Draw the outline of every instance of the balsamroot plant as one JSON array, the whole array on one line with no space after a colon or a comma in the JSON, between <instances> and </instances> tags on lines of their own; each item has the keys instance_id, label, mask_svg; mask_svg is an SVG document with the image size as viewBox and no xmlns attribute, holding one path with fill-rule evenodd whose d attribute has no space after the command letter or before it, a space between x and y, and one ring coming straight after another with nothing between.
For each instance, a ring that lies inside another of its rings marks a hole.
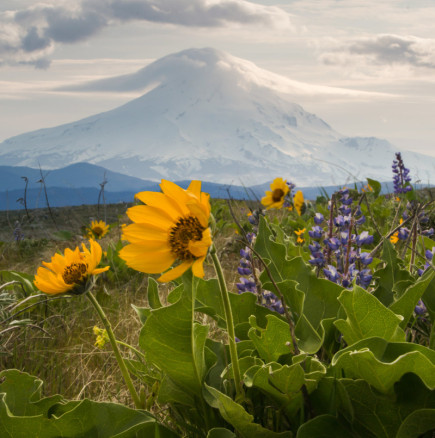
<instances>
[{"instance_id":1,"label":"balsamroot plant","mask_svg":"<svg viewBox=\"0 0 435 438\"><path fill-rule=\"evenodd\" d=\"M370 179L365 187L342 188L324 202L310 203L283 178L277 178L244 225L234 216L241 230L235 237L234 265L228 271L229 255L223 266L218 244L220 231L212 217L209 196L201 191L201 182L193 181L185 190L170 181L161 181L161 193L138 192L136 205L127 210L131 223L124 228L119 256L131 269L141 272L148 279L147 306L135 307L140 323L137 347L118 341L107 317L92 290L96 281L104 283L107 267L100 267L101 249L97 242L59 254L38 270L34 284L44 293L71 295L71 300L88 296L105 328L93 328L99 348L110 342L136 409L112 403L97 403L89 400L69 401L59 396L42 398L38 379L11 369L0 372L0 436L25 436L37 429L40 437L83 436L242 438L382 437L387 438L432 437L435 426L435 281L433 227L434 216L431 200L413 188L399 154L393 168L398 176L396 193L389 197L381 195L381 184Z\"/></svg>"}]
</instances>

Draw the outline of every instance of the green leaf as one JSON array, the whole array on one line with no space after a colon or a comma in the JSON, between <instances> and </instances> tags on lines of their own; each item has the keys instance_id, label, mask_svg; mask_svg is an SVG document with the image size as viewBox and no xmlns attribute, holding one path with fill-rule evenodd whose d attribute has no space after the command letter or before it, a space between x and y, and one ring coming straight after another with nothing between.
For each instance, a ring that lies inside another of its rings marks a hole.
<instances>
[{"instance_id":1,"label":"green leaf","mask_svg":"<svg viewBox=\"0 0 435 438\"><path fill-rule=\"evenodd\" d=\"M314 418L303 424L298 430L296 438L345 438L358 437L353 432L346 427L334 416L325 414Z\"/></svg>"},{"instance_id":2,"label":"green leaf","mask_svg":"<svg viewBox=\"0 0 435 438\"><path fill-rule=\"evenodd\" d=\"M406 418L401 425L395 438L417 438L421 436L426 432L431 432L435 431L435 409L422 409L415 411Z\"/></svg>"},{"instance_id":3,"label":"green leaf","mask_svg":"<svg viewBox=\"0 0 435 438\"><path fill-rule=\"evenodd\" d=\"M138 316L142 324L146 324L145 323L151 312L151 309L143 307L138 307L133 304L131 304L132 308L134 309Z\"/></svg>"},{"instance_id":4,"label":"green leaf","mask_svg":"<svg viewBox=\"0 0 435 438\"><path fill-rule=\"evenodd\" d=\"M372 178L367 178L368 183L373 189L374 196L377 198L381 190L381 183L376 180L370 179Z\"/></svg>"},{"instance_id":5,"label":"green leaf","mask_svg":"<svg viewBox=\"0 0 435 438\"><path fill-rule=\"evenodd\" d=\"M386 264L383 268L375 272L374 276L377 280L377 287L373 293L385 306L389 306L394 300L394 295L393 290L396 283L407 280L413 280L413 278L409 272L409 271L402 269L399 265L396 251L389 239L385 239L383 245L382 258Z\"/></svg>"},{"instance_id":6,"label":"green leaf","mask_svg":"<svg viewBox=\"0 0 435 438\"><path fill-rule=\"evenodd\" d=\"M294 351L289 327L288 323L273 315L267 315L267 325L265 329L263 329L257 325L255 316L251 316L250 320L251 328L248 333L249 338L253 341L255 347L260 357L266 362L276 362L281 355Z\"/></svg>"},{"instance_id":7,"label":"green leaf","mask_svg":"<svg viewBox=\"0 0 435 438\"><path fill-rule=\"evenodd\" d=\"M195 297L195 288L192 282L195 278L190 270L182 277L184 286L181 298L175 303L169 306L152 310L140 333L139 344L144 352L147 361L166 373L172 381L189 393L199 395L201 390L206 371L204 347L209 327L198 324L194 320L194 309L193 304Z\"/></svg>"},{"instance_id":8,"label":"green leaf","mask_svg":"<svg viewBox=\"0 0 435 438\"><path fill-rule=\"evenodd\" d=\"M350 399L353 406L354 416L352 423L353 429L358 432L361 437L395 438L398 431L405 420L410 414L421 409L435 408L435 393L426 388L419 378L413 374L406 374L402 378L394 387L394 391L390 394L382 394L372 388L368 383L363 380L340 379Z\"/></svg>"},{"instance_id":9,"label":"green leaf","mask_svg":"<svg viewBox=\"0 0 435 438\"><path fill-rule=\"evenodd\" d=\"M266 315L277 313L257 304L257 298L255 294L248 292L239 294L229 293L230 300L235 327L240 324L248 323L250 315L255 315L260 326L265 326L267 322ZM195 311L199 311L203 306L214 309L214 315L217 319L219 327L226 328L225 315L219 285L217 279L211 279L206 281L201 279L197 279L198 283L196 297L196 301Z\"/></svg>"},{"instance_id":10,"label":"green leaf","mask_svg":"<svg viewBox=\"0 0 435 438\"><path fill-rule=\"evenodd\" d=\"M207 435L207 438L237 438L237 436L231 431L227 429L221 428L214 428L209 431Z\"/></svg>"},{"instance_id":11,"label":"green leaf","mask_svg":"<svg viewBox=\"0 0 435 438\"><path fill-rule=\"evenodd\" d=\"M41 399L41 393L42 381L26 373L22 373L17 370L7 370L0 373L0 426L0 437L26 437L51 438L66 437L83 438L94 436L101 438L131 438L136 437L138 433L145 436L165 438L175 438L174 434L156 422L155 418L147 412L139 410L134 410L118 404L94 402L86 399L81 401L67 401L59 395Z\"/></svg>"},{"instance_id":12,"label":"green leaf","mask_svg":"<svg viewBox=\"0 0 435 438\"><path fill-rule=\"evenodd\" d=\"M403 316L404 318L400 324L401 328L405 328L419 300L423 295L432 281L435 277L435 270L430 270L421 277L412 285L406 289L404 293L395 301L388 307L395 313Z\"/></svg>"},{"instance_id":13,"label":"green leaf","mask_svg":"<svg viewBox=\"0 0 435 438\"><path fill-rule=\"evenodd\" d=\"M435 389L435 351L420 345L403 342L389 342L381 338L369 338L354 344L335 354L331 364L334 369L343 371L346 377L366 380L371 385L381 392L386 393L391 392L394 384L406 373L415 373L429 389Z\"/></svg>"},{"instance_id":14,"label":"green leaf","mask_svg":"<svg viewBox=\"0 0 435 438\"><path fill-rule=\"evenodd\" d=\"M247 387L255 387L259 389L266 395L274 401L278 408L283 410L289 418L293 417L300 409L303 403L303 399L301 389L305 382L305 378L304 371L299 364L289 366L287 365L282 366L277 363L270 363L263 366L254 366L247 370L245 374L244 381Z\"/></svg>"},{"instance_id":15,"label":"green leaf","mask_svg":"<svg viewBox=\"0 0 435 438\"><path fill-rule=\"evenodd\" d=\"M148 285L147 292L148 302L151 308L153 309L157 309L162 307L161 301L160 300L158 286L158 282L153 278L152 277L148 277Z\"/></svg>"},{"instance_id":16,"label":"green leaf","mask_svg":"<svg viewBox=\"0 0 435 438\"><path fill-rule=\"evenodd\" d=\"M295 333L299 340L298 345L301 350L310 353L316 353L321 347L326 337L334 330L334 326L326 320L335 319L340 305L337 299L343 288L336 284L327 280L317 278L310 267L304 261L300 256L288 260L286 256L286 246L273 241L273 234L265 221L261 219L259 231L256 242L256 249L265 262L269 262L268 266L273 279L281 290L285 300L296 320ZM265 269L260 277L264 289L270 290L277 293Z\"/></svg>"},{"instance_id":17,"label":"green leaf","mask_svg":"<svg viewBox=\"0 0 435 438\"><path fill-rule=\"evenodd\" d=\"M341 332L348 345L351 345L363 339L374 337L378 337L383 338L388 341L405 341L405 334L399 325L403 318L387 308L375 297L365 290L358 286L354 286L354 290L343 290L338 300L339 300L346 312L347 316L346 320L341 319L334 322L335 325Z\"/></svg>"},{"instance_id":18,"label":"green leaf","mask_svg":"<svg viewBox=\"0 0 435 438\"><path fill-rule=\"evenodd\" d=\"M17 282L21 283L23 289L19 289L20 291L24 291L24 295L27 296L31 295L32 293L36 293L38 290L34 284L33 285L34 276L29 274L19 272L10 270L4 270L0 272L0 279L4 282L19 281ZM14 287L17 288L17 286ZM15 286L10 286L13 287Z\"/></svg>"},{"instance_id":19,"label":"green leaf","mask_svg":"<svg viewBox=\"0 0 435 438\"><path fill-rule=\"evenodd\" d=\"M219 410L220 413L225 420L235 428L241 438L292 438L292 432L287 432L277 433L264 428L260 425L253 422L253 416L246 412L244 408L229 397L212 387L205 385L204 393L204 397L211 406Z\"/></svg>"}]
</instances>

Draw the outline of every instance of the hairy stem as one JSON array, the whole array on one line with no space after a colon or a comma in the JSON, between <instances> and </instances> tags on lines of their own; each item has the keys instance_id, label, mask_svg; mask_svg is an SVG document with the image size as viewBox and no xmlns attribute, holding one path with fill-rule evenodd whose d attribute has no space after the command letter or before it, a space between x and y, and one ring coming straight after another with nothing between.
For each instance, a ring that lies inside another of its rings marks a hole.
<instances>
[{"instance_id":1,"label":"hairy stem","mask_svg":"<svg viewBox=\"0 0 435 438\"><path fill-rule=\"evenodd\" d=\"M142 404L138 395L134 387L129 373L125 364L124 360L121 355L110 323L104 311L90 290L86 295L96 310L106 330L114 353L117 361L125 382L134 402L137 409L142 409Z\"/></svg>"},{"instance_id":2,"label":"hairy stem","mask_svg":"<svg viewBox=\"0 0 435 438\"><path fill-rule=\"evenodd\" d=\"M210 252L213 262L216 274L218 278L224 310L229 340L229 345L230 355L235 382L236 398L237 401L242 401L244 398L241 376L238 359L235 337L234 323L233 318L229 296L229 293L227 289L222 268L214 246L214 244L211 248Z\"/></svg>"}]
</instances>

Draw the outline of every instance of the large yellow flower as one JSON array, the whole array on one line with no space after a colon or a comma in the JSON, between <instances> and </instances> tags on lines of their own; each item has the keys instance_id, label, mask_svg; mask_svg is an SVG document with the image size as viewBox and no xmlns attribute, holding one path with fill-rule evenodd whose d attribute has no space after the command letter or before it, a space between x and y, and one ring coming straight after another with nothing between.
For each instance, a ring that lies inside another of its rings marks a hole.
<instances>
[{"instance_id":1,"label":"large yellow flower","mask_svg":"<svg viewBox=\"0 0 435 438\"><path fill-rule=\"evenodd\" d=\"M124 228L122 238L130 243L121 250L119 254L126 262L129 267L142 272L155 274L168 271L157 279L163 283L179 277L191 266L193 274L198 277L204 277L203 262L212 243L211 232L208 226L210 215L210 208L209 195L201 192L201 181L192 181L186 190L167 180L162 180L160 186L163 193L151 192L140 192L135 196L145 204L132 207L127 210L127 215L134 223ZM174 269L168 270L176 261L180 262Z\"/></svg>"},{"instance_id":2,"label":"large yellow flower","mask_svg":"<svg viewBox=\"0 0 435 438\"><path fill-rule=\"evenodd\" d=\"M293 199L294 206L299 216L301 216L303 210L304 204L304 197L302 191L300 191L300 190L296 192Z\"/></svg>"},{"instance_id":3,"label":"large yellow flower","mask_svg":"<svg viewBox=\"0 0 435 438\"><path fill-rule=\"evenodd\" d=\"M35 286L44 293L51 294L59 294L71 291L76 288L76 293L85 286L86 282L91 275L96 275L108 270L109 266L102 268L97 268L102 256L102 250L100 245L95 241L90 239L90 250L82 243L82 252L78 246L73 250L68 248L64 250L64 255L56 254L52 257L51 262L42 262L43 266L38 268L34 281Z\"/></svg>"},{"instance_id":4,"label":"large yellow flower","mask_svg":"<svg viewBox=\"0 0 435 438\"><path fill-rule=\"evenodd\" d=\"M271 191L266 191L266 195L261 199L261 203L268 209L275 208L280 209L284 205L285 197L288 193L290 189L289 188L286 181L279 177L272 182L270 186Z\"/></svg>"},{"instance_id":5,"label":"large yellow flower","mask_svg":"<svg viewBox=\"0 0 435 438\"><path fill-rule=\"evenodd\" d=\"M104 221L100 220L101 221L91 221L91 225L90 226L87 230L88 232L88 236L86 237L100 239L106 235L108 233L109 229L109 225L107 225Z\"/></svg>"}]
</instances>

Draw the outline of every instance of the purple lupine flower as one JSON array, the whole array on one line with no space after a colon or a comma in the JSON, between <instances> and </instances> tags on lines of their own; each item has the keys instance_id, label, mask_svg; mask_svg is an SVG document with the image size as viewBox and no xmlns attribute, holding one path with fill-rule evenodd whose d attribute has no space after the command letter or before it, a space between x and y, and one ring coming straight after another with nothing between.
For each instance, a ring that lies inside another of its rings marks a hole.
<instances>
[{"instance_id":1,"label":"purple lupine flower","mask_svg":"<svg viewBox=\"0 0 435 438\"><path fill-rule=\"evenodd\" d=\"M323 229L319 226L315 226L311 228L313 229L307 232L312 239L316 240L321 239L323 234Z\"/></svg>"},{"instance_id":2,"label":"purple lupine flower","mask_svg":"<svg viewBox=\"0 0 435 438\"><path fill-rule=\"evenodd\" d=\"M401 227L398 231L398 238L401 240L407 240L410 232L410 230L405 227Z\"/></svg>"},{"instance_id":3,"label":"purple lupine flower","mask_svg":"<svg viewBox=\"0 0 435 438\"><path fill-rule=\"evenodd\" d=\"M342 215L337 215L333 220L334 225L339 228L345 227L344 226L344 219Z\"/></svg>"},{"instance_id":4,"label":"purple lupine flower","mask_svg":"<svg viewBox=\"0 0 435 438\"><path fill-rule=\"evenodd\" d=\"M362 264L365 266L369 265L373 261L373 257L370 256L370 253L366 252L359 254L359 258Z\"/></svg>"},{"instance_id":5,"label":"purple lupine flower","mask_svg":"<svg viewBox=\"0 0 435 438\"><path fill-rule=\"evenodd\" d=\"M326 277L331 281L337 284L340 278L340 275L335 267L331 265L328 265L328 269L324 268L323 271Z\"/></svg>"},{"instance_id":6,"label":"purple lupine flower","mask_svg":"<svg viewBox=\"0 0 435 438\"><path fill-rule=\"evenodd\" d=\"M284 314L284 309L281 300L279 300L276 296L276 295L269 291L265 291L264 290L263 295L262 305L268 308L273 311L275 311L281 314Z\"/></svg>"},{"instance_id":7,"label":"purple lupine flower","mask_svg":"<svg viewBox=\"0 0 435 438\"><path fill-rule=\"evenodd\" d=\"M324 220L324 218L323 214L322 214L318 212L316 213L315 213L314 217L314 221L316 225L320 225Z\"/></svg>"},{"instance_id":8,"label":"purple lupine flower","mask_svg":"<svg viewBox=\"0 0 435 438\"><path fill-rule=\"evenodd\" d=\"M396 194L405 193L412 190L412 186L410 184L411 178L409 175L409 170L404 165L402 157L400 151L394 155L396 155L396 160L393 160L392 171L393 171L393 175L394 193Z\"/></svg>"},{"instance_id":9,"label":"purple lupine flower","mask_svg":"<svg viewBox=\"0 0 435 438\"><path fill-rule=\"evenodd\" d=\"M422 236L426 236L429 237L433 235L434 231L434 229L432 228L427 229L429 230L425 230L420 233L424 235Z\"/></svg>"},{"instance_id":10,"label":"purple lupine flower","mask_svg":"<svg viewBox=\"0 0 435 438\"><path fill-rule=\"evenodd\" d=\"M373 243L374 238L373 235L369 235L368 231L363 231L362 233L356 236L356 244L360 247L363 245L368 245L372 243Z\"/></svg>"},{"instance_id":11,"label":"purple lupine flower","mask_svg":"<svg viewBox=\"0 0 435 438\"><path fill-rule=\"evenodd\" d=\"M416 314L420 316L425 314L427 311L427 309L425 305L421 299L420 299L417 304L414 310Z\"/></svg>"},{"instance_id":12,"label":"purple lupine flower","mask_svg":"<svg viewBox=\"0 0 435 438\"><path fill-rule=\"evenodd\" d=\"M343 216L347 216L351 214L351 208L345 205L343 205L338 208L338 209L342 214Z\"/></svg>"},{"instance_id":13,"label":"purple lupine flower","mask_svg":"<svg viewBox=\"0 0 435 438\"><path fill-rule=\"evenodd\" d=\"M341 241L335 237L330 237L332 238L326 239L325 238L324 243L326 243L331 250L336 251L341 245Z\"/></svg>"},{"instance_id":14,"label":"purple lupine flower","mask_svg":"<svg viewBox=\"0 0 435 438\"><path fill-rule=\"evenodd\" d=\"M347 245L349 234L347 231L343 231L339 233L339 237L342 245Z\"/></svg>"},{"instance_id":15,"label":"purple lupine flower","mask_svg":"<svg viewBox=\"0 0 435 438\"><path fill-rule=\"evenodd\" d=\"M251 258L250 251L251 250L247 247L240 249L240 256L245 259L248 260L252 259Z\"/></svg>"},{"instance_id":16,"label":"purple lupine flower","mask_svg":"<svg viewBox=\"0 0 435 438\"><path fill-rule=\"evenodd\" d=\"M356 277L356 283L358 284L365 289L369 286L373 277L372 277L370 269L364 269L359 272L358 273Z\"/></svg>"},{"instance_id":17,"label":"purple lupine flower","mask_svg":"<svg viewBox=\"0 0 435 438\"><path fill-rule=\"evenodd\" d=\"M433 247L432 250L429 250L429 249L425 251L425 256L427 260L431 261L433 258L433 256L435 252L435 247Z\"/></svg>"}]
</instances>

